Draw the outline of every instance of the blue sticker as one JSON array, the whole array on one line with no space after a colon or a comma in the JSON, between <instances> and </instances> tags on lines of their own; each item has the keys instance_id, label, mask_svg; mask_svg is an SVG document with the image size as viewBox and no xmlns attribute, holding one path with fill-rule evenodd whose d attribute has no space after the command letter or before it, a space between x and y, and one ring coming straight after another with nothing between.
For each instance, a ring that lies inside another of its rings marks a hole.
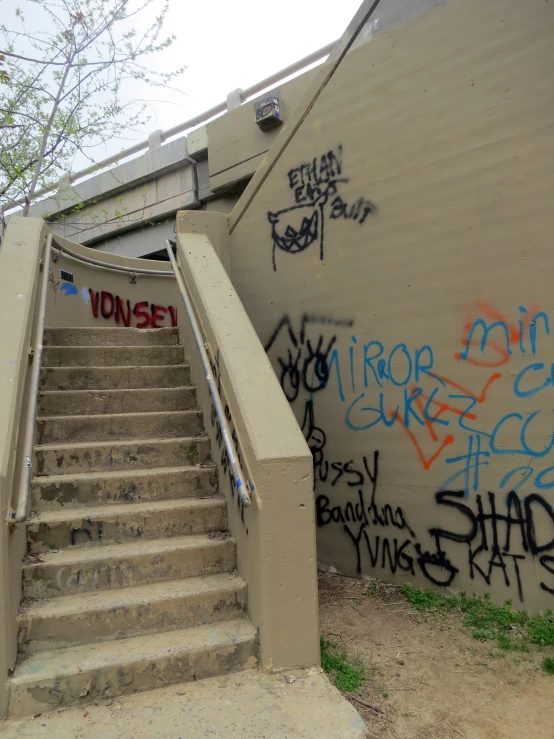
<instances>
[{"instance_id":1,"label":"blue sticker","mask_svg":"<svg viewBox=\"0 0 554 739\"><path fill-rule=\"evenodd\" d=\"M74 284L66 282L63 282L61 286L61 292L65 293L67 296L74 295L78 294L78 289Z\"/></svg>"}]
</instances>

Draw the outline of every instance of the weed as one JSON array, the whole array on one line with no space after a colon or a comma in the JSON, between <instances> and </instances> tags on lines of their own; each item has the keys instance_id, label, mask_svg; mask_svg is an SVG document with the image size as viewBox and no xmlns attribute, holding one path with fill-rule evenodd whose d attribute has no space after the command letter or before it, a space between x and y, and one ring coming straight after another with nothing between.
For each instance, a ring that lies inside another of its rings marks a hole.
<instances>
[{"instance_id":1,"label":"weed","mask_svg":"<svg viewBox=\"0 0 554 739\"><path fill-rule=\"evenodd\" d=\"M321 664L322 668L338 689L342 692L354 692L364 683L365 677L365 671L363 666L358 660L350 658L344 651L340 651L335 643L331 642L322 635L320 636Z\"/></svg>"},{"instance_id":2,"label":"weed","mask_svg":"<svg viewBox=\"0 0 554 739\"><path fill-rule=\"evenodd\" d=\"M547 657L546 656L543 660L542 664L542 668L544 672L550 675L554 675L554 659Z\"/></svg>"},{"instance_id":3,"label":"weed","mask_svg":"<svg viewBox=\"0 0 554 739\"><path fill-rule=\"evenodd\" d=\"M384 699L388 699L389 695L389 693L385 690L381 690L381 694L383 698Z\"/></svg>"},{"instance_id":4,"label":"weed","mask_svg":"<svg viewBox=\"0 0 554 739\"><path fill-rule=\"evenodd\" d=\"M371 597L376 595L380 592L381 588L381 587L380 583L376 582L368 586L364 593L366 596Z\"/></svg>"},{"instance_id":5,"label":"weed","mask_svg":"<svg viewBox=\"0 0 554 739\"><path fill-rule=\"evenodd\" d=\"M513 661L515 666L520 666L521 662L521 660L520 659L516 657Z\"/></svg>"},{"instance_id":6,"label":"weed","mask_svg":"<svg viewBox=\"0 0 554 739\"><path fill-rule=\"evenodd\" d=\"M186 454L189 463L192 467L197 464L197 460L198 452L196 441L192 440L187 449Z\"/></svg>"}]
</instances>

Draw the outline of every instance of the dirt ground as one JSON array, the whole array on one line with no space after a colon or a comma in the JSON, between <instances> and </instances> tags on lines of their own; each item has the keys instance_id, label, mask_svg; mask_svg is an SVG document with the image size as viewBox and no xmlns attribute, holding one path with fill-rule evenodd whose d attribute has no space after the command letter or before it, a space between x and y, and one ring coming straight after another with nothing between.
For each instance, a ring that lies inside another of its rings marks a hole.
<instances>
[{"instance_id":1,"label":"dirt ground","mask_svg":"<svg viewBox=\"0 0 554 739\"><path fill-rule=\"evenodd\" d=\"M554 656L552 648L532 650L530 654L499 651L494 642L476 642L465 629L458 614L419 613L405 600L397 586L379 586L375 594L367 596L369 582L320 573L319 578L321 632L352 656L360 659L366 668L368 680L352 701L369 726L371 736L381 739L517 739L554 739L554 677L541 671L541 661L544 656Z\"/></svg>"}]
</instances>

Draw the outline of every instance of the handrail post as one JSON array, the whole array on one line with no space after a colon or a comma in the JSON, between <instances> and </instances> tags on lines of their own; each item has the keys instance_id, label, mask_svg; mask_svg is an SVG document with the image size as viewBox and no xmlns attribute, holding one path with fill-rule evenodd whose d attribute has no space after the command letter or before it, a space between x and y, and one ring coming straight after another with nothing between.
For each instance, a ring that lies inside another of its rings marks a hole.
<instances>
[{"instance_id":1,"label":"handrail post","mask_svg":"<svg viewBox=\"0 0 554 739\"><path fill-rule=\"evenodd\" d=\"M46 311L47 293L50 265L52 238L52 234L48 234L44 248L42 277L39 294L39 303L37 321L37 328L33 353L33 360L29 399L29 404L25 426L23 449L23 465L19 482L17 505L15 515L10 508L7 518L8 523L20 523L26 520L28 512L30 488L33 470L32 460L35 435L35 429L43 345L43 340Z\"/></svg>"},{"instance_id":2,"label":"handrail post","mask_svg":"<svg viewBox=\"0 0 554 739\"><path fill-rule=\"evenodd\" d=\"M165 243L169 257L185 306L191 325L197 347L199 351L212 399L220 426L225 447L227 452L230 468L238 495L243 505L249 507L251 502L240 474L239 467L235 451L232 446L231 439L221 401L213 378L209 359L203 342L198 323L194 314L194 310L190 301L184 281L173 253L171 242L168 238Z\"/></svg>"}]
</instances>

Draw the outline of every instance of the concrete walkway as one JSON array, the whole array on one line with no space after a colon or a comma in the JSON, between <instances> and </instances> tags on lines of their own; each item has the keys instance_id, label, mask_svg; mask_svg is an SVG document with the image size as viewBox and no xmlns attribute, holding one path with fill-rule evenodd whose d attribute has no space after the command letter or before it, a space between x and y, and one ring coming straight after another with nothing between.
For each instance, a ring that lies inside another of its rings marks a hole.
<instances>
[{"instance_id":1,"label":"concrete walkway","mask_svg":"<svg viewBox=\"0 0 554 739\"><path fill-rule=\"evenodd\" d=\"M19 739L24 736L90 739L364 739L368 736L365 724L357 712L328 681L324 674L314 671L287 677L270 675L252 670L123 697L109 704L67 709L59 713L46 713L31 719L5 722L0 728L1 739Z\"/></svg>"}]
</instances>

